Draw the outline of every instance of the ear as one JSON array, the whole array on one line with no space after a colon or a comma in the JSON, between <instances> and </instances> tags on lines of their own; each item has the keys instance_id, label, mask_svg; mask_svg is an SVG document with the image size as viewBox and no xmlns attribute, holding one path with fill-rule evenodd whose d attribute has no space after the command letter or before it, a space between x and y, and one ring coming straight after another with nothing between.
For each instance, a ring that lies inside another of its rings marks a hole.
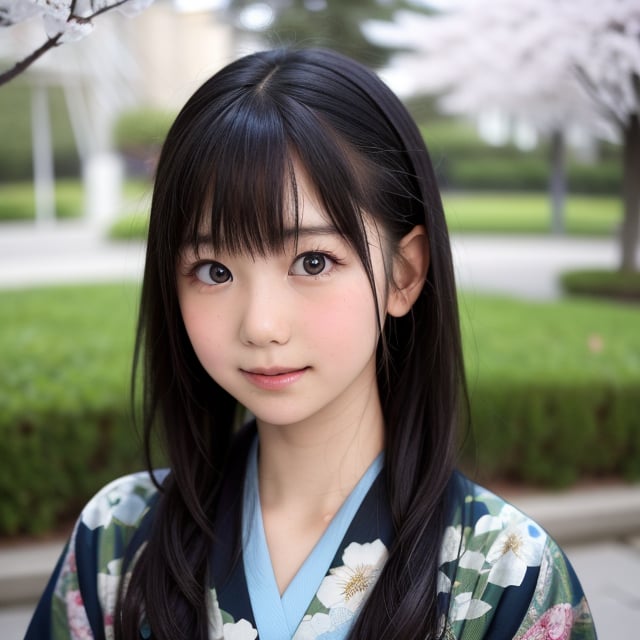
<instances>
[{"instance_id":1,"label":"ear","mask_svg":"<svg viewBox=\"0 0 640 640\"><path fill-rule=\"evenodd\" d=\"M424 285L429 267L429 248L426 230L423 225L417 225L408 234L401 239L393 264L393 280L391 284L387 304L387 311L391 316L400 317L408 313L417 299Z\"/></svg>"}]
</instances>

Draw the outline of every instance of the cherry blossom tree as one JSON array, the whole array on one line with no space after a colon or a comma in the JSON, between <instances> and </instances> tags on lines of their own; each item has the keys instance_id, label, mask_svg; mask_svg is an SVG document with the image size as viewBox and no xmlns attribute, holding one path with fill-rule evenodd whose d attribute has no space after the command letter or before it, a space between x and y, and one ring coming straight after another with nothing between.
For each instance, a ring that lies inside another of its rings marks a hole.
<instances>
[{"instance_id":1,"label":"cherry blossom tree","mask_svg":"<svg viewBox=\"0 0 640 640\"><path fill-rule=\"evenodd\" d=\"M479 113L494 110L534 125L539 132L549 135L558 160L562 152L562 135L575 125L597 137L610 137L615 130L623 143L623 179L624 217L621 235L621 269L638 270L636 256L640 225L640 3L636 0L466 0L449 11L431 17L402 11L397 14L394 29L378 23L369 25L368 33L393 45L404 44L415 52L396 56L392 65L413 80L415 92L441 94L441 106L448 112L475 116ZM557 180L552 190L562 190ZM560 165L556 162L556 179Z\"/></svg>"},{"instance_id":2,"label":"cherry blossom tree","mask_svg":"<svg viewBox=\"0 0 640 640\"><path fill-rule=\"evenodd\" d=\"M46 39L41 45L11 68L0 74L0 86L17 76L48 51L64 43L78 40L89 34L94 28L94 19L107 11L116 10L128 16L134 16L149 6L154 0L0 0L0 27L7 27L37 17L42 19Z\"/></svg>"}]
</instances>

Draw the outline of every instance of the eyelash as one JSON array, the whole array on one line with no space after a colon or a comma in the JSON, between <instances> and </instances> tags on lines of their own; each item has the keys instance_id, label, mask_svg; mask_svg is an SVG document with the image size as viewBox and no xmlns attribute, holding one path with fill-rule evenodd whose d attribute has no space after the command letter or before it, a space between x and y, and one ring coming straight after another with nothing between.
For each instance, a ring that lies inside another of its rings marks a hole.
<instances>
[{"instance_id":1,"label":"eyelash","mask_svg":"<svg viewBox=\"0 0 640 640\"><path fill-rule=\"evenodd\" d=\"M336 265L341 265L342 261L338 259L335 255L328 251L320 250L311 250L298 255L292 263L289 272L292 275L300 275L304 277L312 277L317 278L325 276L330 274L326 271L327 267L330 273ZM294 266L298 263L302 263L305 259L312 257L320 257L324 261L329 261L328 265L324 264L321 272L316 274L309 273L299 274L292 273Z\"/></svg>"},{"instance_id":2,"label":"eyelash","mask_svg":"<svg viewBox=\"0 0 640 640\"><path fill-rule=\"evenodd\" d=\"M298 255L293 261L289 270L289 275L307 277L318 278L327 276L338 265L343 264L343 261L338 258L331 252L319 249L304 252ZM211 287L218 286L233 280L233 275L230 270L221 263L213 260L206 260L195 263L188 269L187 274L200 284ZM301 262L310 257L319 257L330 264L323 264L322 271L316 274L310 273L293 273L296 264ZM207 268L210 270L215 267L220 267L228 273L229 278L221 282L208 282L202 277L198 275L201 270Z\"/></svg>"}]
</instances>

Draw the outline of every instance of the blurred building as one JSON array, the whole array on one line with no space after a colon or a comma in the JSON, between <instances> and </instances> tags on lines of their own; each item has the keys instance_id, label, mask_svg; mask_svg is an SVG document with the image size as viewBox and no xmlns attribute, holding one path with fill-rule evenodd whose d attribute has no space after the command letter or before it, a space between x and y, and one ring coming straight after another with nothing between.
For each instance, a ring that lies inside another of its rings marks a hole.
<instances>
[{"instance_id":1,"label":"blurred building","mask_svg":"<svg viewBox=\"0 0 640 640\"><path fill-rule=\"evenodd\" d=\"M234 57L233 29L222 20L220 13L212 10L187 11L178 9L172 1L157 0L149 8L134 18L128 18L113 10L95 18L93 32L78 41L65 43L47 52L23 73L20 81L29 83L32 89L32 119L34 170L38 219L53 218L53 165L47 93L51 87L62 87L82 168L86 197L86 214L97 221L111 218L119 208L120 161L112 150L112 134L114 122L123 111L141 106L177 110L201 82ZM0 57L7 69L14 62L23 59L46 41L42 19L38 16L24 22L1 30Z\"/></svg>"}]
</instances>

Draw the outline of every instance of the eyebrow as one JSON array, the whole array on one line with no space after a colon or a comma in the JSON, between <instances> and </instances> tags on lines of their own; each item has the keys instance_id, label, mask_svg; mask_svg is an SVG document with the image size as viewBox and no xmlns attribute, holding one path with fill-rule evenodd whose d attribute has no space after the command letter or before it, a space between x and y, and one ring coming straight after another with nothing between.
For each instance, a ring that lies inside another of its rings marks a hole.
<instances>
[{"instance_id":1,"label":"eyebrow","mask_svg":"<svg viewBox=\"0 0 640 640\"><path fill-rule=\"evenodd\" d=\"M340 232L333 225L327 224L325 225L304 226L298 228L292 227L284 230L284 239L285 241L291 238L319 235L330 236L341 236ZM194 248L196 251L203 247L211 246L211 237L205 234L199 234L196 239L195 245L192 245L188 242L183 243L183 248L187 247Z\"/></svg>"}]
</instances>

